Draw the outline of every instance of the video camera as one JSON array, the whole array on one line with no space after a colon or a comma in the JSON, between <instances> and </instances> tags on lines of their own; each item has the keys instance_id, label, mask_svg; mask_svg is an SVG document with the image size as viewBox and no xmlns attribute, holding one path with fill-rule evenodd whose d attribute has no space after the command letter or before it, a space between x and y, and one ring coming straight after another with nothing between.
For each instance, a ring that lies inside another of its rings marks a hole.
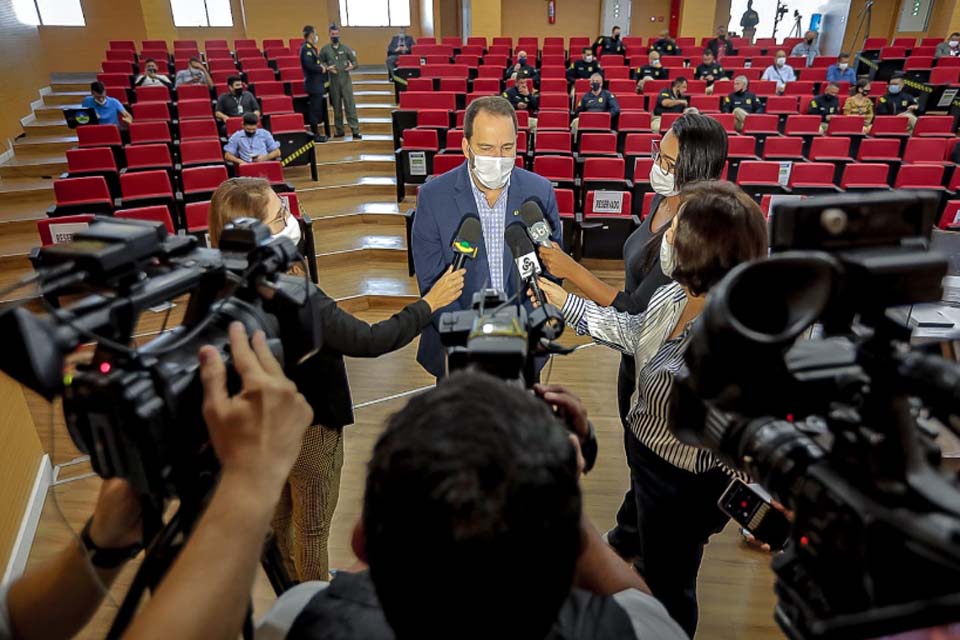
<instances>
[{"instance_id":1,"label":"video camera","mask_svg":"<svg viewBox=\"0 0 960 640\"><path fill-rule=\"evenodd\" d=\"M960 483L939 468L941 456L928 431L931 417L956 432L960 393L960 367L939 357L909 350L910 329L894 320L893 307L940 300L946 257L927 250L938 199L935 194L906 192L818 198L777 206L770 218L772 257L735 268L712 292L685 356L690 373L675 386L673 431L682 442L709 449L732 466L748 473L795 512L790 545L773 560L778 601L775 618L789 638L870 638L960 620ZM797 341L810 327L822 322L823 339Z\"/></svg>"}]
</instances>

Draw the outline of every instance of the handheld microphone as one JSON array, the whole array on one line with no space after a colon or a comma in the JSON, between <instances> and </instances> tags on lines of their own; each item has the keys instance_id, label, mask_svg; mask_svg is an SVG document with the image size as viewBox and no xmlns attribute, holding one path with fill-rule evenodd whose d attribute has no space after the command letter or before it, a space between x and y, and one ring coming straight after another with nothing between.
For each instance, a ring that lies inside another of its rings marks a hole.
<instances>
[{"instance_id":1,"label":"handheld microphone","mask_svg":"<svg viewBox=\"0 0 960 640\"><path fill-rule=\"evenodd\" d=\"M551 228L544 215L545 208L541 200L534 196L526 199L520 210L520 216L526 227L532 241L537 245L549 248L553 246L551 239Z\"/></svg>"},{"instance_id":2,"label":"handheld microphone","mask_svg":"<svg viewBox=\"0 0 960 640\"><path fill-rule=\"evenodd\" d=\"M452 242L452 246L455 256L452 265L454 271L462 269L467 259L475 259L478 253L481 241L483 237L482 226L479 218L473 215L467 215L463 219L455 237Z\"/></svg>"},{"instance_id":3,"label":"handheld microphone","mask_svg":"<svg viewBox=\"0 0 960 640\"><path fill-rule=\"evenodd\" d=\"M537 280L542 271L535 249L529 238L527 227L523 223L517 222L508 226L505 233L505 240L514 258L519 275L524 284L533 292L538 307L531 316L530 321L536 328L537 333L548 340L555 340L563 332L563 320L558 310L547 302Z\"/></svg>"}]
</instances>

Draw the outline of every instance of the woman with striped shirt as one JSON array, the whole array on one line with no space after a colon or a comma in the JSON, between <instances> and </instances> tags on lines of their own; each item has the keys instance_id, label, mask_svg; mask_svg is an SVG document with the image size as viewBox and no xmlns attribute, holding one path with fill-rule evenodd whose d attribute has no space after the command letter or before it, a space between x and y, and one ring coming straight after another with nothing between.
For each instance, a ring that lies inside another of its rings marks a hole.
<instances>
[{"instance_id":1,"label":"woman with striped shirt","mask_svg":"<svg viewBox=\"0 0 960 640\"><path fill-rule=\"evenodd\" d=\"M705 543L726 524L727 518L715 505L730 480L730 474L711 453L683 444L673 436L669 427L669 400L676 375L684 365L684 353L691 337L691 327L705 305L708 290L738 264L767 255L766 225L760 207L735 185L715 180L687 185L681 193L681 206L660 244L660 263L663 273L674 280L655 291L645 312L634 315L572 295L546 279L539 281L548 301L561 309L567 322L579 332L635 358L637 389L633 395L627 421L635 439L628 454L632 488L636 498L639 553L634 563L657 597L692 638L697 624L696 579Z\"/></svg>"}]
</instances>

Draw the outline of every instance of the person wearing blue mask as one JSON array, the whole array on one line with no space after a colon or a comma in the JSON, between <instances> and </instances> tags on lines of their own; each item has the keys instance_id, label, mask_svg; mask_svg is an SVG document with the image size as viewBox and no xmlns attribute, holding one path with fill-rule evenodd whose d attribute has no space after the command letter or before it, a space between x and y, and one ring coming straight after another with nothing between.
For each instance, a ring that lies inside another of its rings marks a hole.
<instances>
[{"instance_id":1,"label":"person wearing blue mask","mask_svg":"<svg viewBox=\"0 0 960 640\"><path fill-rule=\"evenodd\" d=\"M919 105L916 97L903 91L905 84L905 74L901 72L895 72L889 81L887 93L879 98L877 105L876 114L881 116L886 115L899 115L908 119L908 132L912 133L917 121Z\"/></svg>"},{"instance_id":2,"label":"person wearing blue mask","mask_svg":"<svg viewBox=\"0 0 960 640\"><path fill-rule=\"evenodd\" d=\"M609 112L612 118L616 118L620 111L620 107L615 95L603 88L603 78L599 73L595 73L590 79L591 83L591 90L584 95L576 109L577 116L585 112ZM571 131L576 138L579 122L579 116L571 122Z\"/></svg>"},{"instance_id":3,"label":"person wearing blue mask","mask_svg":"<svg viewBox=\"0 0 960 640\"><path fill-rule=\"evenodd\" d=\"M224 159L235 164L243 164L275 160L281 156L280 144L275 140L270 132L259 127L259 116L253 112L248 112L243 115L243 128L231 136L224 148Z\"/></svg>"},{"instance_id":4,"label":"person wearing blue mask","mask_svg":"<svg viewBox=\"0 0 960 640\"><path fill-rule=\"evenodd\" d=\"M856 84L856 74L849 64L850 57L848 53L840 53L837 62L827 68L826 78L828 82L832 82L845 85L852 85Z\"/></svg>"}]
</instances>

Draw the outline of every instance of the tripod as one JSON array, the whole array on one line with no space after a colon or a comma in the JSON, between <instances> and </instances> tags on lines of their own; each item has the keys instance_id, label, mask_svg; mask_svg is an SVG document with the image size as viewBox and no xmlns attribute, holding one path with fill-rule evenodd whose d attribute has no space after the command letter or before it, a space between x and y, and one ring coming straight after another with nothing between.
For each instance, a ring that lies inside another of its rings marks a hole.
<instances>
[{"instance_id":1,"label":"tripod","mask_svg":"<svg viewBox=\"0 0 960 640\"><path fill-rule=\"evenodd\" d=\"M794 25L791 31L787 37L802 37L802 29L801 24L802 18L801 14L796 10L794 14L795 20Z\"/></svg>"},{"instance_id":2,"label":"tripod","mask_svg":"<svg viewBox=\"0 0 960 640\"><path fill-rule=\"evenodd\" d=\"M778 28L781 20L784 14L786 14L788 10L787 6L783 4L782 0L777 0L777 5L775 11L775 16L772 34L771 33L771 37L776 38Z\"/></svg>"}]
</instances>

